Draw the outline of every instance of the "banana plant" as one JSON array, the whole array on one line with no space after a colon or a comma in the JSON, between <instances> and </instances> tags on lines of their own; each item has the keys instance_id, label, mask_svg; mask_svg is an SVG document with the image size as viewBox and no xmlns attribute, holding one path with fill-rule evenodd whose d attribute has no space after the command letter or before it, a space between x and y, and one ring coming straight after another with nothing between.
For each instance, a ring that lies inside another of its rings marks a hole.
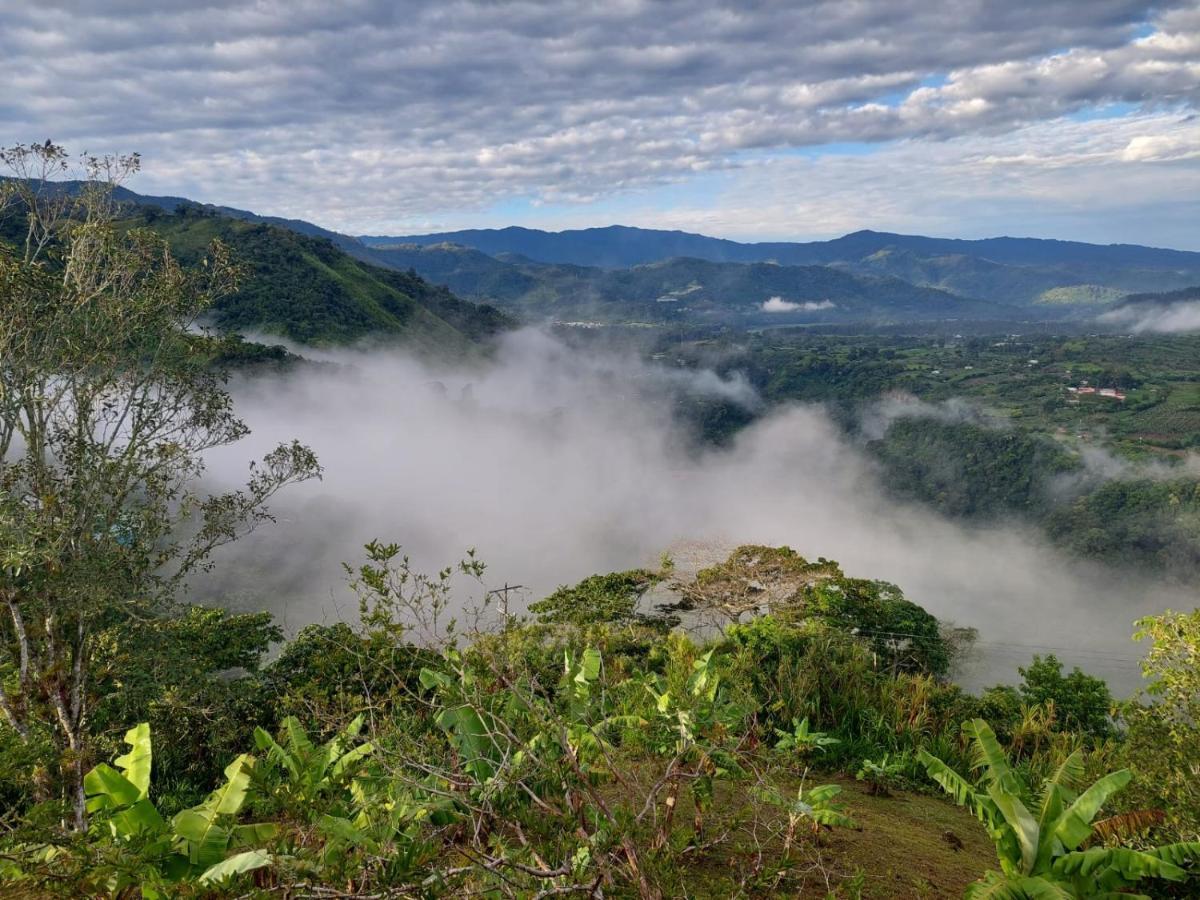
<instances>
[{"instance_id":1,"label":"banana plant","mask_svg":"<svg viewBox=\"0 0 1200 900\"><path fill-rule=\"evenodd\" d=\"M687 680L680 688L672 688L667 679L660 675L649 676L644 684L653 699L659 722L674 738L672 742L663 741L657 749L659 753L676 757L667 783L666 810L654 842L656 849L666 843L683 780L688 780L694 803L694 829L698 835L703 829L703 816L713 801L716 779L740 775L743 771L734 749L734 736L748 711L727 696L714 660L714 649L693 660Z\"/></svg>"},{"instance_id":2,"label":"banana plant","mask_svg":"<svg viewBox=\"0 0 1200 900\"><path fill-rule=\"evenodd\" d=\"M1093 834L1093 821L1108 800L1128 784L1132 774L1126 769L1108 774L1080 792L1074 789L1084 775L1082 751L1072 752L1052 775L1035 789L1026 784L1009 762L991 727L980 718L964 724L961 730L971 739L977 779L973 782L924 750L918 754L929 775L961 805L971 808L986 827L997 849L1000 871L991 871L967 889L967 900L1065 900L1139 896L1121 892L1150 877L1179 882L1189 878L1188 865L1200 861L1200 842L1178 843L1147 850L1102 846L1079 849Z\"/></svg>"},{"instance_id":3,"label":"banana plant","mask_svg":"<svg viewBox=\"0 0 1200 900\"><path fill-rule=\"evenodd\" d=\"M889 797L891 789L899 786L906 761L910 759L907 753L894 757L886 752L878 761L864 757L855 778L866 784L868 794L875 796Z\"/></svg>"},{"instance_id":4,"label":"banana plant","mask_svg":"<svg viewBox=\"0 0 1200 900\"><path fill-rule=\"evenodd\" d=\"M254 738L256 746L265 753L266 761L286 774L286 778L274 787L276 796L288 809L315 816L319 806L316 801L335 787L346 785L361 771L363 761L376 750L371 742L355 743L363 727L364 719L360 714L324 744L315 745L294 715L283 719L281 743L261 727L255 729Z\"/></svg>"},{"instance_id":5,"label":"banana plant","mask_svg":"<svg viewBox=\"0 0 1200 900\"><path fill-rule=\"evenodd\" d=\"M839 739L830 736L826 733L810 730L808 716L801 719L792 718L792 731L788 732L780 729L774 729L778 739L775 746L777 750L794 752L798 755L803 755L813 750L822 751L826 748L840 743Z\"/></svg>"},{"instance_id":6,"label":"banana plant","mask_svg":"<svg viewBox=\"0 0 1200 900\"><path fill-rule=\"evenodd\" d=\"M123 852L97 873L106 890L115 895L135 884L148 900L174 894L169 885L190 880L203 885L218 885L232 876L273 864L277 858L260 846L276 837L274 824L236 824L236 818L246 801L255 760L250 755L240 755L225 769L226 781L197 806L179 812L169 821L163 818L149 797L153 754L150 727L142 722L124 735L130 751L114 760L115 768L102 762L83 778L88 811L94 815L93 828L106 830L113 844Z\"/></svg>"},{"instance_id":7,"label":"banana plant","mask_svg":"<svg viewBox=\"0 0 1200 900\"><path fill-rule=\"evenodd\" d=\"M794 798L786 796L774 785L762 785L753 789L753 794L761 801L783 810L789 818L784 838L784 857L788 856L795 842L797 830L805 823L813 835L818 835L822 829L846 828L857 829L859 825L847 813L844 804L837 800L842 790L840 786L832 784L823 784L806 789L802 780Z\"/></svg>"}]
</instances>

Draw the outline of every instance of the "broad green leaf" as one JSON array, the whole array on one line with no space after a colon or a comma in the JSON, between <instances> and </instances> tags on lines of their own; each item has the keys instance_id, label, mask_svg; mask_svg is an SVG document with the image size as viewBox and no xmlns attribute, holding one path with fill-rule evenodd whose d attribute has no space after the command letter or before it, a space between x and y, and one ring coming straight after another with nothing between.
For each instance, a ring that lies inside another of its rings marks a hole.
<instances>
[{"instance_id":1,"label":"broad green leaf","mask_svg":"<svg viewBox=\"0 0 1200 900\"><path fill-rule=\"evenodd\" d=\"M477 710L469 706L460 706L444 709L438 716L437 723L447 734L463 759L464 766L479 781L485 781L495 773L495 767L492 760L496 749L483 720Z\"/></svg>"},{"instance_id":2,"label":"broad green leaf","mask_svg":"<svg viewBox=\"0 0 1200 900\"><path fill-rule=\"evenodd\" d=\"M364 830L348 820L343 818L323 814L317 823L318 827L328 838L355 846L360 846L371 852L377 852L379 847L378 842Z\"/></svg>"},{"instance_id":3,"label":"broad green leaf","mask_svg":"<svg viewBox=\"0 0 1200 900\"><path fill-rule=\"evenodd\" d=\"M1147 852L1159 858L1180 866L1189 865L1193 863L1200 863L1200 842L1181 842L1172 844L1164 845Z\"/></svg>"},{"instance_id":4,"label":"broad green leaf","mask_svg":"<svg viewBox=\"0 0 1200 900\"><path fill-rule=\"evenodd\" d=\"M1118 874L1124 881L1135 882L1143 878L1152 877L1175 881L1183 880L1187 874L1181 867L1161 858L1153 852L1143 852L1127 848L1096 847L1085 851L1069 853L1055 860L1051 870L1058 875L1098 878L1109 872Z\"/></svg>"},{"instance_id":5,"label":"broad green leaf","mask_svg":"<svg viewBox=\"0 0 1200 900\"><path fill-rule=\"evenodd\" d=\"M375 746L368 741L340 755L329 772L329 778L335 782L345 777L349 773L353 773L355 765L374 752Z\"/></svg>"},{"instance_id":6,"label":"broad green leaf","mask_svg":"<svg viewBox=\"0 0 1200 900\"><path fill-rule=\"evenodd\" d=\"M231 834L229 830L218 823L216 815L209 809L199 807L182 811L172 819L172 826L181 843L180 849L184 852L191 863L206 867L214 864L223 858L230 842Z\"/></svg>"},{"instance_id":7,"label":"broad green leaf","mask_svg":"<svg viewBox=\"0 0 1200 900\"><path fill-rule=\"evenodd\" d=\"M419 681L422 687L428 690L435 688L439 688L446 689L452 686L454 680L448 674L425 667L423 667L419 674Z\"/></svg>"},{"instance_id":8,"label":"broad green leaf","mask_svg":"<svg viewBox=\"0 0 1200 900\"><path fill-rule=\"evenodd\" d=\"M312 756L315 749L314 745L299 721L295 716L287 716L283 721L283 729L287 736L288 749L297 759L302 761Z\"/></svg>"},{"instance_id":9,"label":"broad green leaf","mask_svg":"<svg viewBox=\"0 0 1200 900\"><path fill-rule=\"evenodd\" d=\"M254 734L255 745L261 750L267 753L269 759L283 766L293 778L298 780L301 776L299 762L265 730L260 727L256 727Z\"/></svg>"},{"instance_id":10,"label":"broad green leaf","mask_svg":"<svg viewBox=\"0 0 1200 900\"><path fill-rule=\"evenodd\" d=\"M87 808L90 813L105 809L113 809L134 804L141 796L139 789L122 774L105 763L100 763L84 776L84 790L88 797Z\"/></svg>"},{"instance_id":11,"label":"broad green leaf","mask_svg":"<svg viewBox=\"0 0 1200 900\"><path fill-rule=\"evenodd\" d=\"M1075 895L1061 886L1042 878L1026 876L1007 877L995 872L989 872L985 878L968 886L964 894L965 900L1075 900Z\"/></svg>"},{"instance_id":12,"label":"broad green leaf","mask_svg":"<svg viewBox=\"0 0 1200 900\"><path fill-rule=\"evenodd\" d=\"M1037 822L1021 800L1014 794L1009 792L998 782L988 784L987 793L1000 812L1016 840L1020 850L1020 871L1026 875L1031 874L1037 859L1039 844L1039 831Z\"/></svg>"},{"instance_id":13,"label":"broad green leaf","mask_svg":"<svg viewBox=\"0 0 1200 900\"><path fill-rule=\"evenodd\" d=\"M978 798L974 785L947 765L941 760L931 755L925 749L920 749L917 756L926 769L929 776L954 798L955 802L960 805L977 806Z\"/></svg>"},{"instance_id":14,"label":"broad green leaf","mask_svg":"<svg viewBox=\"0 0 1200 900\"><path fill-rule=\"evenodd\" d=\"M1084 756L1082 750L1075 750L1063 761L1047 781L1048 785L1056 785L1064 789L1072 791L1084 776L1085 769L1084 764Z\"/></svg>"},{"instance_id":15,"label":"broad green leaf","mask_svg":"<svg viewBox=\"0 0 1200 900\"><path fill-rule=\"evenodd\" d=\"M266 851L259 849L237 854L209 867L199 876L198 883L204 885L217 885L237 875L273 864L274 856Z\"/></svg>"},{"instance_id":16,"label":"broad green leaf","mask_svg":"<svg viewBox=\"0 0 1200 900\"><path fill-rule=\"evenodd\" d=\"M138 799L145 798L148 794L151 777L151 764L152 756L150 727L148 723L140 723L126 733L124 740L131 748L129 752L116 758L114 762L121 770L126 779L137 788L139 794Z\"/></svg>"},{"instance_id":17,"label":"broad green leaf","mask_svg":"<svg viewBox=\"0 0 1200 900\"><path fill-rule=\"evenodd\" d=\"M239 812L246 798L250 782L250 771L253 766L254 758L247 754L241 754L225 769L226 783L213 792L202 806L211 809L216 815L234 815Z\"/></svg>"},{"instance_id":18,"label":"broad green leaf","mask_svg":"<svg viewBox=\"0 0 1200 900\"><path fill-rule=\"evenodd\" d=\"M233 827L231 836L233 846L239 846L252 847L264 844L278 836L279 828L275 823L256 823L237 825Z\"/></svg>"},{"instance_id":19,"label":"broad green leaf","mask_svg":"<svg viewBox=\"0 0 1200 900\"><path fill-rule=\"evenodd\" d=\"M602 659L600 651L592 646L584 650L581 662L582 673L585 679L589 682L593 682L599 677L602 663Z\"/></svg>"},{"instance_id":20,"label":"broad green leaf","mask_svg":"<svg viewBox=\"0 0 1200 900\"><path fill-rule=\"evenodd\" d=\"M974 740L975 766L983 769L983 776L987 781L1003 784L1007 790L1013 791L1013 774L1005 753L990 726L982 719L978 718L963 725L962 731Z\"/></svg>"},{"instance_id":21,"label":"broad green leaf","mask_svg":"<svg viewBox=\"0 0 1200 900\"><path fill-rule=\"evenodd\" d=\"M1110 797L1124 788L1131 781L1132 774L1127 768L1105 776L1096 782L1079 796L1063 813L1054 829L1055 835L1067 850L1075 850L1092 832L1092 821Z\"/></svg>"},{"instance_id":22,"label":"broad green leaf","mask_svg":"<svg viewBox=\"0 0 1200 900\"><path fill-rule=\"evenodd\" d=\"M114 815L110 823L115 833L125 837L141 834L153 834L163 831L167 824L152 803L148 799L142 798L129 807Z\"/></svg>"}]
</instances>

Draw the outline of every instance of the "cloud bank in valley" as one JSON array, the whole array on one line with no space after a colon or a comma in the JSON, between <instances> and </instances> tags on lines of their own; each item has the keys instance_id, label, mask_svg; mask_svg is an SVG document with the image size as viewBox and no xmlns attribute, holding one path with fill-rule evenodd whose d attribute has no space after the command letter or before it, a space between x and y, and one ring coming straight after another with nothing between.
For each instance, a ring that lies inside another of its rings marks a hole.
<instances>
[{"instance_id":1,"label":"cloud bank in valley","mask_svg":"<svg viewBox=\"0 0 1200 900\"><path fill-rule=\"evenodd\" d=\"M786 300L779 296L773 296L761 304L761 311L769 313L782 313L798 311L821 311L835 308L835 304L830 300L796 302Z\"/></svg>"},{"instance_id":2,"label":"cloud bank in valley","mask_svg":"<svg viewBox=\"0 0 1200 900\"><path fill-rule=\"evenodd\" d=\"M1200 331L1200 299L1176 302L1132 305L1109 311L1098 317L1104 323L1128 328L1135 333L1153 332L1158 333L1180 333Z\"/></svg>"},{"instance_id":3,"label":"cloud bank in valley","mask_svg":"<svg viewBox=\"0 0 1200 900\"><path fill-rule=\"evenodd\" d=\"M294 488L275 505L280 520L229 551L215 583L227 594L252 593L245 601L272 606L290 627L336 618L349 610L340 562L358 560L362 543L374 538L399 542L426 571L454 561L470 546L489 564L488 583L526 585L528 600L593 573L653 563L660 552L683 540L725 547L744 542L788 544L809 557L837 558L851 575L892 580L935 614L982 630L986 675L1010 678L1033 651L1015 643L1081 648L1059 656L1111 676L1118 685L1132 685L1130 623L1135 616L1184 600L1181 596L1064 559L1032 534L1012 528L962 529L923 510L886 501L876 471L819 409L794 407L769 415L750 428L728 450L695 451L674 423L670 398L681 390L747 400L745 385L709 374L696 377L646 366L630 359L580 353L538 333L524 332L508 338L493 363L454 370L428 366L393 351L338 354L342 366L236 384L238 406L254 430L252 438L211 459L214 477L232 481L243 473L246 456L294 436L314 446L326 469L325 479Z\"/></svg>"}]
</instances>

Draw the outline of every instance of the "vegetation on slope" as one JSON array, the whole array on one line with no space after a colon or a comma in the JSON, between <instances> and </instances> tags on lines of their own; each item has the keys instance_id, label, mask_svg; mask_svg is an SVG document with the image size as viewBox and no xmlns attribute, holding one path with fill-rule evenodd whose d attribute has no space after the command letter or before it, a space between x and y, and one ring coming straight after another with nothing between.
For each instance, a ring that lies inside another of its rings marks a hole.
<instances>
[{"instance_id":1,"label":"vegetation on slope","mask_svg":"<svg viewBox=\"0 0 1200 900\"><path fill-rule=\"evenodd\" d=\"M1092 297L1102 302L1127 293L1173 290L1200 282L1200 254L1128 245L1104 246L1064 241L1012 238L961 240L861 231L828 241L801 243L778 242L747 244L680 232L613 226L555 233L519 228L467 231L404 237L363 237L363 243L372 248L406 244L415 247L452 244L503 259L507 253L541 264L627 269L679 257L729 264L768 263L785 266L831 266L856 274L899 278L914 284L996 303L1026 305L1037 303L1047 291L1061 289L1078 302Z\"/></svg>"},{"instance_id":2,"label":"vegetation on slope","mask_svg":"<svg viewBox=\"0 0 1200 900\"><path fill-rule=\"evenodd\" d=\"M385 245L371 248L372 255L383 264L413 270L467 298L494 303L530 316L608 321L689 322L726 322L739 326L787 321L829 321L866 320L888 322L965 317L1004 317L1005 309L932 288L915 286L897 278L852 274L832 267L733 263L678 257L615 270L569 264L547 264L517 257L493 258L473 249L447 244L424 245ZM796 304L792 312L772 313L761 308L771 298Z\"/></svg>"},{"instance_id":3,"label":"vegetation on slope","mask_svg":"<svg viewBox=\"0 0 1200 900\"><path fill-rule=\"evenodd\" d=\"M1200 335L939 337L871 334L854 336L794 330L778 331L683 343L662 339L648 351L675 363L743 374L765 399L764 410L788 402L820 402L881 463L883 483L899 497L921 501L950 516L981 521L1018 515L1038 525L1061 547L1090 558L1184 580L1200 575L1200 483L1191 460L1200 444ZM705 435L724 442L742 422L711 418ZM1082 387L1120 392L1123 397L1080 392Z\"/></svg>"},{"instance_id":4,"label":"vegetation on slope","mask_svg":"<svg viewBox=\"0 0 1200 900\"><path fill-rule=\"evenodd\" d=\"M165 238L185 264L196 261L213 239L222 241L245 270L236 292L218 301L213 308L214 321L221 329L245 332L264 331L307 343L344 342L368 336L397 336L418 349L458 353L508 327L508 320L496 309L460 300L447 290L430 285L415 274L376 267L354 259L324 239L306 236L275 225L251 223L220 216L199 207L184 205L173 215L165 215L152 208L141 209L129 224L147 226Z\"/></svg>"}]
</instances>

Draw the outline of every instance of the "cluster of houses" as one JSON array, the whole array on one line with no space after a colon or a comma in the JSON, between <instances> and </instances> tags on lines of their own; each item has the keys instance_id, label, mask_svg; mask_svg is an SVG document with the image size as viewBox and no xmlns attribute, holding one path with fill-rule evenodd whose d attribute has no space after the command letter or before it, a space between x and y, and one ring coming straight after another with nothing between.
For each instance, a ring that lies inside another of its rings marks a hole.
<instances>
[{"instance_id":1,"label":"cluster of houses","mask_svg":"<svg viewBox=\"0 0 1200 900\"><path fill-rule=\"evenodd\" d=\"M1079 386L1070 386L1066 389L1071 393L1077 395L1092 395L1110 398L1122 401L1126 400L1126 393L1115 388L1097 388L1093 386L1089 386L1086 381Z\"/></svg>"}]
</instances>

